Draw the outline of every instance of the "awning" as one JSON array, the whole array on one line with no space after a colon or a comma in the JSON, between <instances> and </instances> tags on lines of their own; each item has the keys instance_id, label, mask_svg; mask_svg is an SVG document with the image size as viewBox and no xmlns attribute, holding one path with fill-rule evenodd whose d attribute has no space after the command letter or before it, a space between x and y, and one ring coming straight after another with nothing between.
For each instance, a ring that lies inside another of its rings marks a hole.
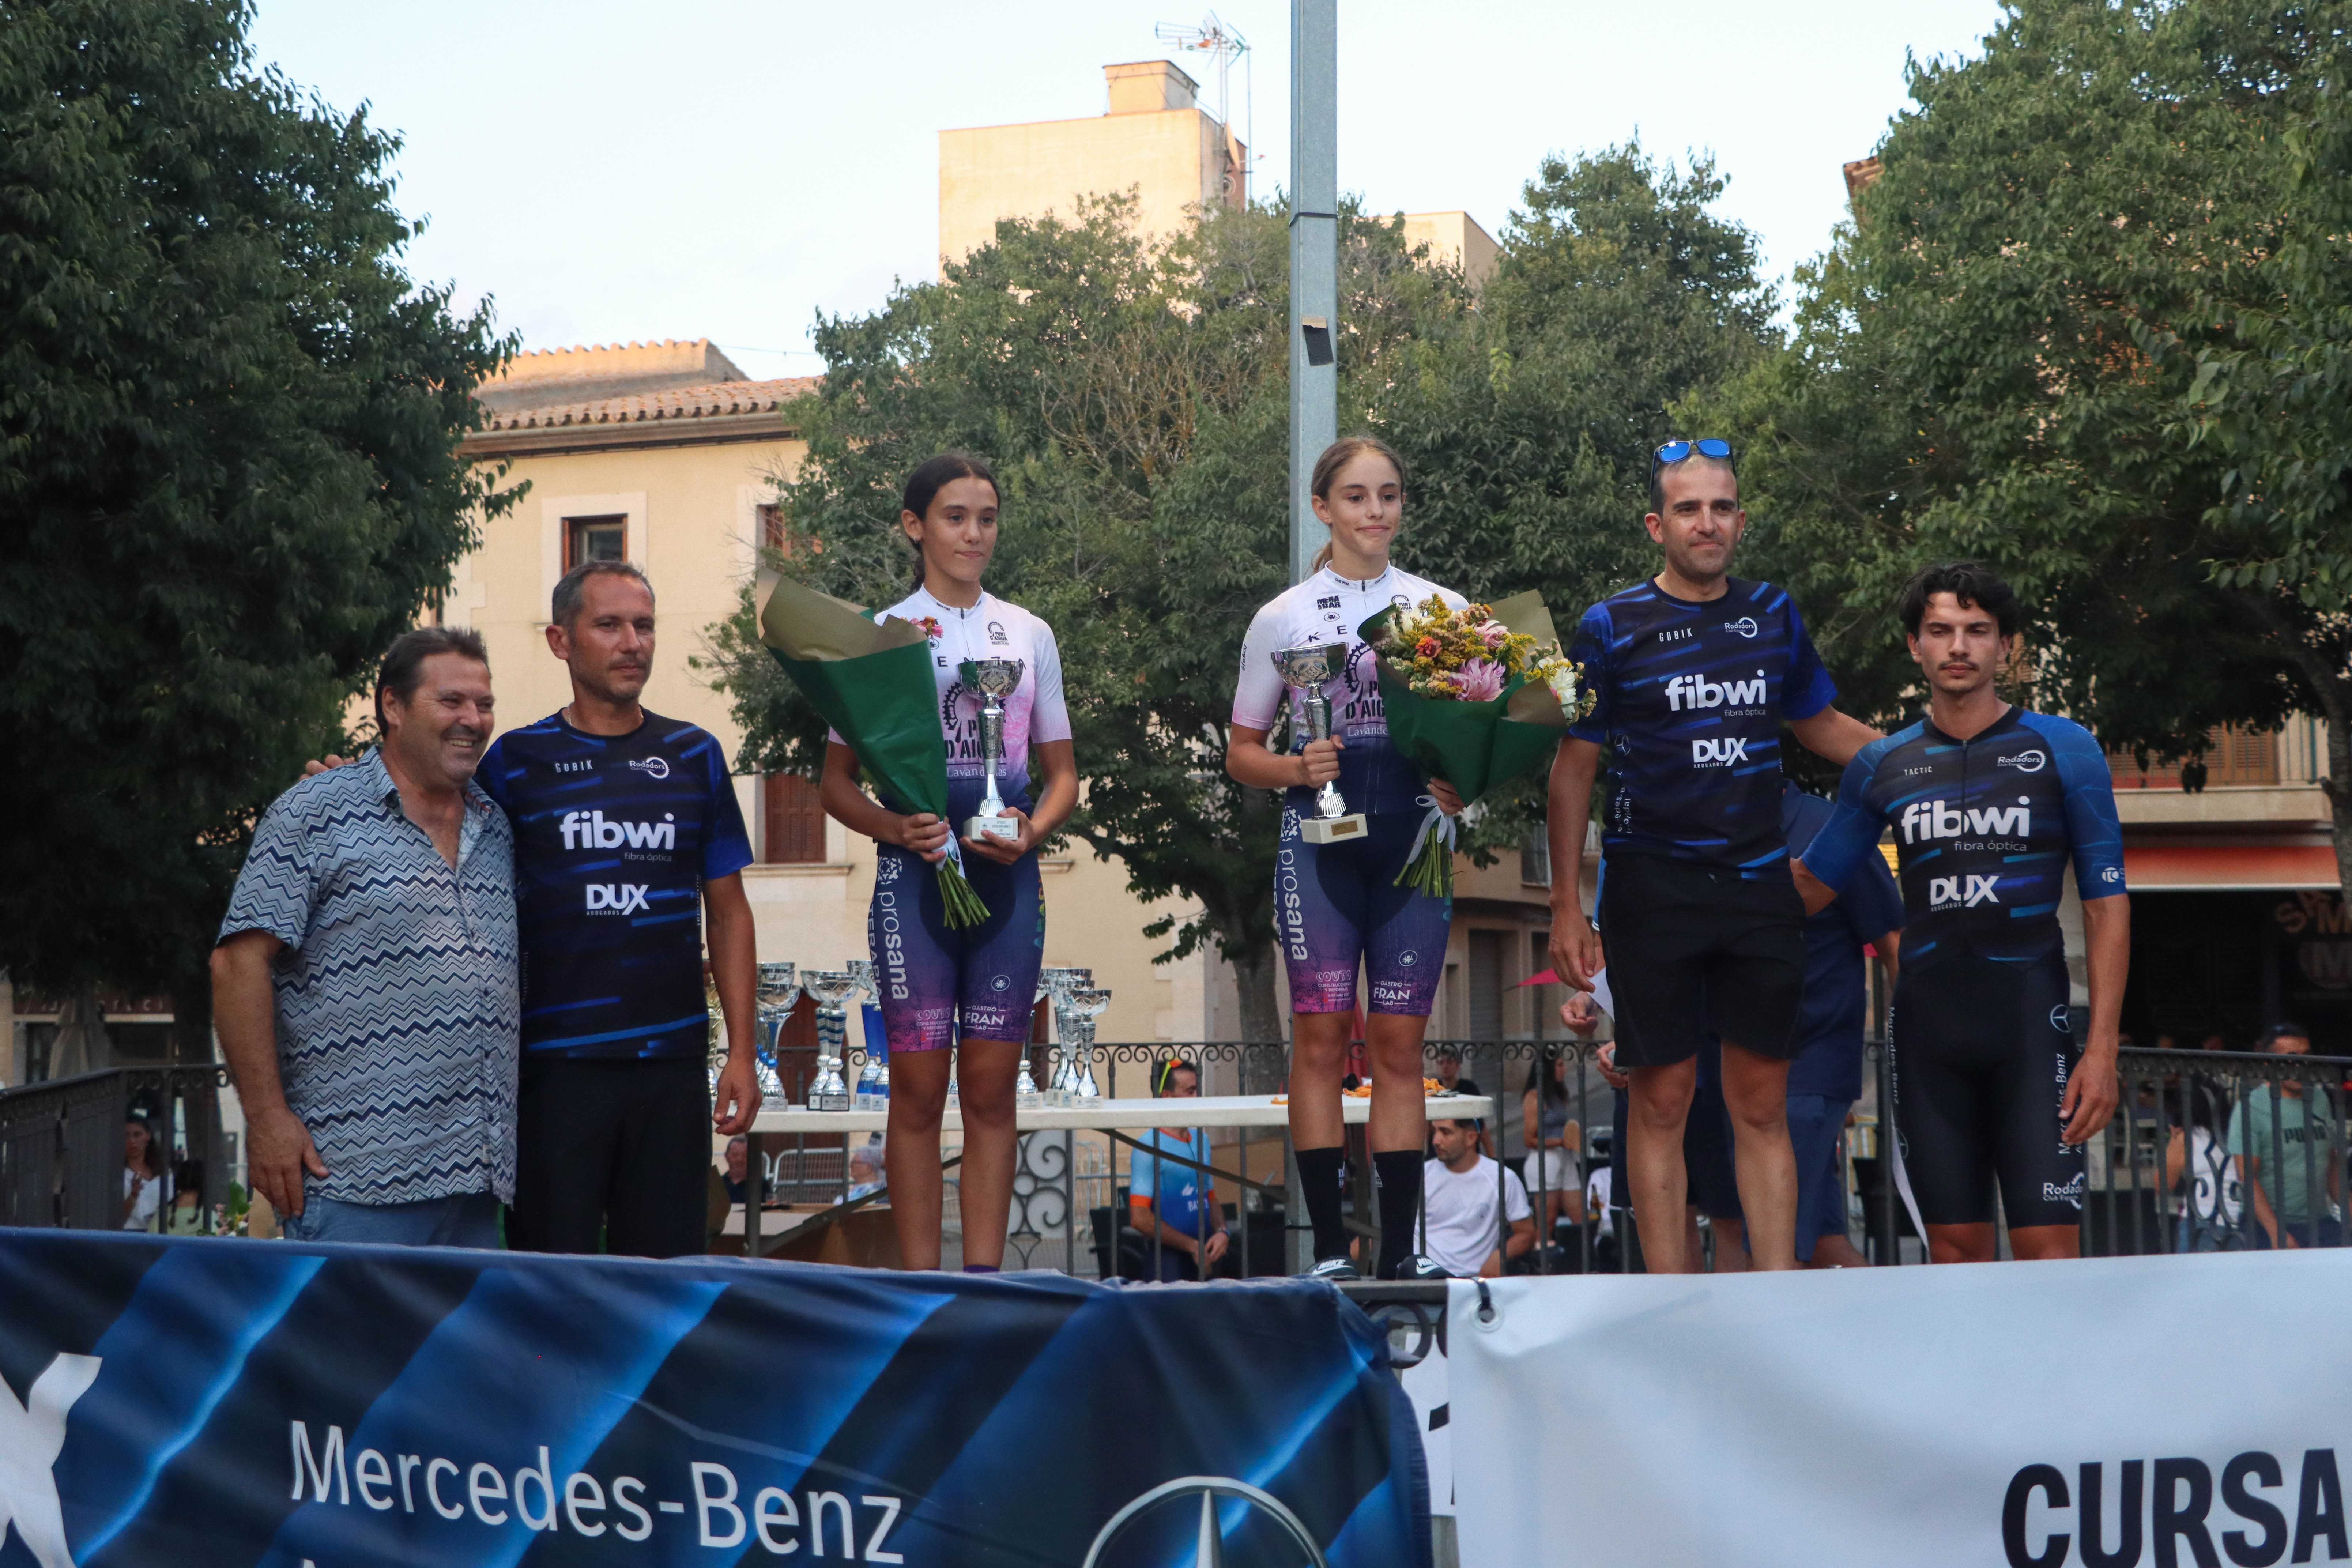
<instances>
[{"instance_id":1,"label":"awning","mask_svg":"<svg viewBox=\"0 0 2352 1568\"><path fill-rule=\"evenodd\" d=\"M2132 892L2172 890L2268 890L2335 889L2340 885L2334 850L2329 845L2209 845L2126 847L2126 883Z\"/></svg>"}]
</instances>

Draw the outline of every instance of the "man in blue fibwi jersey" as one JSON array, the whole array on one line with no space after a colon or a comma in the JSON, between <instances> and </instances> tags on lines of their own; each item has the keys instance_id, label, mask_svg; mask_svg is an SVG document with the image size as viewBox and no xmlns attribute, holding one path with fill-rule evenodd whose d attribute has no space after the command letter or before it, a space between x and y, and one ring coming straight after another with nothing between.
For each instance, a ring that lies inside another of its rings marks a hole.
<instances>
[{"instance_id":1,"label":"man in blue fibwi jersey","mask_svg":"<svg viewBox=\"0 0 2352 1568\"><path fill-rule=\"evenodd\" d=\"M1879 732L1832 707L1835 691L1785 591L1727 574L1745 521L1727 442L1668 441L1654 456L1647 529L1665 557L1658 574L1586 610L1571 647L1596 704L1562 741L1549 783L1549 815L1554 866L1552 953L1557 973L1582 990L1606 963L1614 990L1618 1066L1631 1070L1626 1184L1650 1270L1682 1273L1696 1267L1685 1236L1684 1130L1696 1086L1696 1058L1711 1034L1722 1041L1724 1094L1733 1125L1737 1184L1756 1268L1793 1268L1798 1173L1786 1122L1786 1088L1805 972L1804 916L1790 879L1781 821L1780 735L1783 722L1808 749L1842 765ZM1603 745L1610 751L1610 795L1603 821L1604 879L1597 931L1586 915L1578 877L1591 795Z\"/></svg>"},{"instance_id":2,"label":"man in blue fibwi jersey","mask_svg":"<svg viewBox=\"0 0 2352 1568\"><path fill-rule=\"evenodd\" d=\"M1853 866L1894 828L1906 915L1892 1029L1899 1180L1937 1262L1992 1260L1995 1181L2016 1258L2077 1257L2088 1140L2105 1126L2117 1102L2118 1017L2129 961L2129 917L2121 836L2107 763L2097 741L2073 721L2014 708L1997 694L1994 678L2012 652L2020 612L2011 588L1989 570L1966 563L1927 568L1906 588L1899 611L1932 695L1928 718L1864 747L1843 773L1836 813L1806 848L1796 877L1809 910L1825 908ZM2083 906L2088 994L2086 1038L2074 1037L2060 910L2070 859Z\"/></svg>"},{"instance_id":3,"label":"man in blue fibwi jersey","mask_svg":"<svg viewBox=\"0 0 2352 1568\"><path fill-rule=\"evenodd\" d=\"M567 572L553 592L548 646L569 667L573 700L559 712L499 738L477 775L513 823L523 977L516 1189L507 1238L519 1250L579 1252L605 1251L658 1258L704 1251L710 1131L744 1132L760 1103L752 1059L756 960L752 917L739 874L753 858L720 742L699 726L648 712L639 701L654 655L654 595L642 572L625 562L591 561ZM730 1047L714 1116L707 1074L709 1018L703 975L706 920L708 949Z\"/></svg>"}]
</instances>

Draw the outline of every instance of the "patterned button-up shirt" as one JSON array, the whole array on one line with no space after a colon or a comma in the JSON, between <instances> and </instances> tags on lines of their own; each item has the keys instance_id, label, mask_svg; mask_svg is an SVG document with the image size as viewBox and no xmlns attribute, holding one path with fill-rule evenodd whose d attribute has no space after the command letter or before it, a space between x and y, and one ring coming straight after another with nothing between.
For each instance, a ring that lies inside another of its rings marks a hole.
<instances>
[{"instance_id":1,"label":"patterned button-up shirt","mask_svg":"<svg viewBox=\"0 0 2352 1568\"><path fill-rule=\"evenodd\" d=\"M488 1191L512 1200L520 1003L512 831L505 816L475 784L467 784L458 863L454 869L402 808L398 791L377 752L358 763L303 780L280 796L263 816L222 926L221 940L248 930L268 931L286 945L274 963L278 1053L288 1104L309 1130L330 1174L310 1179L309 1191L334 1200L379 1205Z\"/></svg>"}]
</instances>

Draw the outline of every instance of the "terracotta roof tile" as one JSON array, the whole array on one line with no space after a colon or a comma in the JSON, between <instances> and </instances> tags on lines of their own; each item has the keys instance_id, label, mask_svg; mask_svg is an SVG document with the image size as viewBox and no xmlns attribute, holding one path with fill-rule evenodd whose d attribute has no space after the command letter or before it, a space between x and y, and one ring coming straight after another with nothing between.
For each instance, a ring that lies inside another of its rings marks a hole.
<instances>
[{"instance_id":1,"label":"terracotta roof tile","mask_svg":"<svg viewBox=\"0 0 2352 1568\"><path fill-rule=\"evenodd\" d=\"M484 431L508 433L576 426L611 425L772 412L816 387L823 378L812 377L731 381L678 387L624 396L569 400L546 405L491 411Z\"/></svg>"}]
</instances>

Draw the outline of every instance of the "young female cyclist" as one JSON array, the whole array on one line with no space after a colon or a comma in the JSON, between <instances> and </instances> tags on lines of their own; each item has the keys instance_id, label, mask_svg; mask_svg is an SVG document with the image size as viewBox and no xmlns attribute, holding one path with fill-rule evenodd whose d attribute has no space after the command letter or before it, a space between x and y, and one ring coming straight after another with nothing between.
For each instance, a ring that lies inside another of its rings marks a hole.
<instances>
[{"instance_id":1,"label":"young female cyclist","mask_svg":"<svg viewBox=\"0 0 2352 1568\"><path fill-rule=\"evenodd\" d=\"M1357 628L1385 605L1423 603L1434 593L1457 608L1464 597L1392 566L1388 554L1401 521L1404 485L1402 463L1386 444L1360 436L1328 447L1312 472L1313 507L1332 535L1313 575L1268 602L1255 616L1244 641L1225 764L1242 784L1286 790L1276 878L1276 921L1295 1010L1287 1116L1314 1236L1314 1278L1354 1279L1341 1213L1343 1144L1340 1083L1362 962L1368 992L1367 1042L1372 1081L1369 1142L1380 1186L1381 1278L1442 1278L1442 1271L1412 1252L1426 1131L1423 1089L1423 1041L1450 929L1450 901L1395 885L1432 798L1451 815L1461 802L1390 747L1375 667ZM1333 712L1331 739L1306 743L1304 726L1294 722L1292 750L1276 755L1265 743L1286 690L1271 658L1275 650L1316 642L1342 644L1346 657L1324 690ZM1349 810L1368 816L1364 837L1316 845L1299 833L1320 785L1335 779Z\"/></svg>"},{"instance_id":2,"label":"young female cyclist","mask_svg":"<svg viewBox=\"0 0 2352 1568\"><path fill-rule=\"evenodd\" d=\"M856 755L835 736L827 751L820 799L830 816L877 841L877 862L868 934L893 1070L887 1138L891 1154L891 1205L904 1268L939 1267L943 1195L939 1148L952 1044L961 1054L958 1080L964 1139L961 1184L965 1269L993 1272L1002 1260L1016 1161L1015 1089L1021 1055L1028 1039L1045 926L1035 847L1065 824L1076 801L1077 783L1055 638L1045 621L985 592L981 580L998 540L999 491L991 470L975 458L950 452L921 464L905 484L899 525L919 557L913 593L882 613L929 626L948 758L950 818L879 805L860 789ZM1016 839L963 838L963 867L991 916L981 926L949 928L937 878L922 864L945 858L950 829L976 813L986 791L977 694L962 683L961 663L986 658L1024 661L1019 685L1007 700L998 789L1020 831Z\"/></svg>"}]
</instances>

